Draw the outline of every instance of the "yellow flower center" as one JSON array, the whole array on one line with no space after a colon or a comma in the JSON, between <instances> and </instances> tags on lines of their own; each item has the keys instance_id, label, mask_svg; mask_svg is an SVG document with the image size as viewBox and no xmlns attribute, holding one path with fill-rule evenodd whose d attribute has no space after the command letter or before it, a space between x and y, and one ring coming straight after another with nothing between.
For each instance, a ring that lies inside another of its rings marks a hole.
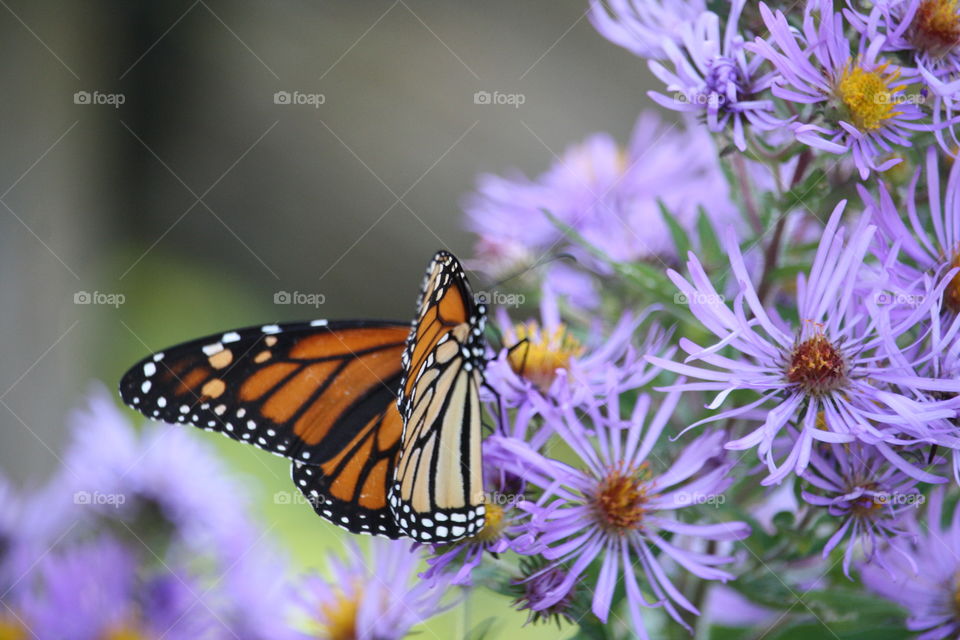
<instances>
[{"instance_id":1,"label":"yellow flower center","mask_svg":"<svg viewBox=\"0 0 960 640\"><path fill-rule=\"evenodd\" d=\"M111 629L103 636L102 640L146 640L146 636L132 625L123 625Z\"/></svg>"},{"instance_id":2,"label":"yellow flower center","mask_svg":"<svg viewBox=\"0 0 960 640\"><path fill-rule=\"evenodd\" d=\"M606 529L620 533L641 528L647 497L648 484L651 476L649 467L645 462L636 470L625 470L621 467L612 468L606 477L602 479L592 500L595 511L601 523Z\"/></svg>"},{"instance_id":3,"label":"yellow flower center","mask_svg":"<svg viewBox=\"0 0 960 640\"><path fill-rule=\"evenodd\" d=\"M869 495L863 495L855 501L851 508L852 514L856 517L870 519L876 515L876 512L884 508L884 504L883 499ZM865 485L860 485L867 490L878 490L877 483L872 482Z\"/></svg>"},{"instance_id":4,"label":"yellow flower center","mask_svg":"<svg viewBox=\"0 0 960 640\"><path fill-rule=\"evenodd\" d=\"M821 333L817 334L796 346L788 361L786 372L787 381L797 385L807 393L818 395L835 390L844 384L846 373L846 363L840 351Z\"/></svg>"},{"instance_id":5,"label":"yellow flower center","mask_svg":"<svg viewBox=\"0 0 960 640\"><path fill-rule=\"evenodd\" d=\"M874 131L882 127L890 119L902 114L897 108L898 93L907 86L902 84L892 86L900 76L900 71L896 69L888 72L888 63L883 63L870 72L851 62L843 72L836 87L837 97L841 102L850 120L860 131Z\"/></svg>"},{"instance_id":6,"label":"yellow flower center","mask_svg":"<svg viewBox=\"0 0 960 640\"><path fill-rule=\"evenodd\" d=\"M923 0L915 13L911 29L913 44L918 48L927 53L936 56L942 56L951 51L960 41L960 8L957 0Z\"/></svg>"},{"instance_id":7,"label":"yellow flower center","mask_svg":"<svg viewBox=\"0 0 960 640\"><path fill-rule=\"evenodd\" d=\"M558 370L568 368L570 360L583 354L585 349L576 338L570 334L564 324L560 324L551 332L544 332L535 320L522 324L518 324L515 328L517 343L508 355L508 360L513 370L519 375L524 377L543 390L548 389L555 378Z\"/></svg>"},{"instance_id":8,"label":"yellow flower center","mask_svg":"<svg viewBox=\"0 0 960 640\"><path fill-rule=\"evenodd\" d=\"M482 529L467 541L483 544L498 540L501 536L506 525L504 518L504 514L503 507L486 501L485 506L484 525Z\"/></svg>"},{"instance_id":9,"label":"yellow flower center","mask_svg":"<svg viewBox=\"0 0 960 640\"><path fill-rule=\"evenodd\" d=\"M28 637L27 632L21 624L11 617L0 617L0 640L24 640Z\"/></svg>"},{"instance_id":10,"label":"yellow flower center","mask_svg":"<svg viewBox=\"0 0 960 640\"><path fill-rule=\"evenodd\" d=\"M338 590L336 599L332 602L321 605L319 625L318 631L324 635L320 636L330 640L353 640L357 639L356 621L358 606L357 599L350 597L342 590Z\"/></svg>"}]
</instances>

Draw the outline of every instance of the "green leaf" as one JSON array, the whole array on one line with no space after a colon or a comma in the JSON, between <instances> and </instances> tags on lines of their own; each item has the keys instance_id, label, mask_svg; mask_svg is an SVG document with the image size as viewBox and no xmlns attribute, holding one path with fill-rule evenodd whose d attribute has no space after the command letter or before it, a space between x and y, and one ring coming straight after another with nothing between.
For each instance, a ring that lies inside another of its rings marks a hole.
<instances>
[{"instance_id":1,"label":"green leaf","mask_svg":"<svg viewBox=\"0 0 960 640\"><path fill-rule=\"evenodd\" d=\"M701 263L720 264L726 261L725 254L719 243L718 234L704 208L699 206L697 221L697 227L702 254L700 258Z\"/></svg>"},{"instance_id":2,"label":"green leaf","mask_svg":"<svg viewBox=\"0 0 960 640\"><path fill-rule=\"evenodd\" d=\"M681 259L685 259L691 247L687 232L677 221L675 216L668 210L663 202L658 199L657 203L662 217L668 227L675 245L677 254Z\"/></svg>"}]
</instances>

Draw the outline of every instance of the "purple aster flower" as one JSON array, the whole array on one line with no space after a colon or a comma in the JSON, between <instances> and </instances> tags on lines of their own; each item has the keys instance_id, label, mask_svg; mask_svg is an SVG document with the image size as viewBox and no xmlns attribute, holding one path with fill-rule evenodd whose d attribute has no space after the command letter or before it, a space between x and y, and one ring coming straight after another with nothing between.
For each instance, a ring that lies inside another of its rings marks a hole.
<instances>
[{"instance_id":1,"label":"purple aster flower","mask_svg":"<svg viewBox=\"0 0 960 640\"><path fill-rule=\"evenodd\" d=\"M611 275L609 266L569 240L545 212L572 229L614 261L675 259L675 248L669 228L662 217L660 202L668 209L680 225L692 233L700 210L706 210L713 222L734 220L739 217L717 159L714 141L700 126L686 131L668 125L650 112L639 117L628 149L622 149L608 134L598 134L564 152L552 167L534 181L517 175L507 178L489 175L479 177L477 190L465 203L469 227L479 235L476 263L497 277L517 272L541 259L545 254L568 253L576 257L579 263L601 276ZM570 279L570 266L555 262L540 267L559 295L574 294L581 303L600 299L596 281ZM567 275L555 278L554 272Z\"/></svg>"},{"instance_id":2,"label":"purple aster flower","mask_svg":"<svg viewBox=\"0 0 960 640\"><path fill-rule=\"evenodd\" d=\"M906 624L909 631L918 633L917 640L943 640L960 636L960 615L957 604L960 599L960 509L955 509L948 525L943 524L943 491L939 489L932 492L923 522L912 519L907 521L915 535L915 541L908 549L910 556L906 557L897 549L883 549L878 554L883 563L870 563L860 567L862 580L868 589L905 608L909 613ZM883 567L891 568L892 573Z\"/></svg>"},{"instance_id":3,"label":"purple aster flower","mask_svg":"<svg viewBox=\"0 0 960 640\"><path fill-rule=\"evenodd\" d=\"M810 273L798 275L796 301L799 325L792 326L762 304L744 264L738 240L731 230L723 240L739 290L732 309L715 289L696 256L691 253L688 265L691 281L670 270L669 276L689 301L690 311L719 341L705 348L684 337L679 345L688 355L684 364L649 355L651 363L699 381L676 383L665 390L718 391L708 408L717 409L735 389L755 391L761 397L745 405L716 413L688 427L723 419L763 414L759 428L725 445L729 449L743 450L755 447L771 473L762 484L780 483L790 472L802 473L808 466L814 442L842 443L860 439L872 445L898 468L916 478L930 482L944 481L901 458L891 445L912 443L925 434L928 422L955 417L957 400L916 399L931 392L960 392L960 383L910 374L884 359L883 348L909 333L928 314L936 295L925 296L915 309L894 324L883 321L890 316L879 312L875 293L864 285L864 259L875 231L865 214L850 234L839 223L846 202L838 204L825 227ZM789 435L789 425L796 427L789 452L777 461L773 445L778 436ZM740 354L739 359L719 355L720 350L728 348ZM898 437L901 431L910 431L915 439ZM689 365L698 360L703 366Z\"/></svg>"},{"instance_id":4,"label":"purple aster flower","mask_svg":"<svg viewBox=\"0 0 960 640\"><path fill-rule=\"evenodd\" d=\"M238 532L250 531L246 513L246 493L226 467L215 455L210 445L199 440L196 435L178 426L148 424L139 433L130 425L104 389L99 388L91 394L88 408L73 415L73 441L64 456L66 471L62 472L62 482L73 487L74 500L88 511L110 519L118 518L129 522L140 521L149 527L151 535L162 530L168 531L189 548L208 550L227 549Z\"/></svg>"},{"instance_id":5,"label":"purple aster flower","mask_svg":"<svg viewBox=\"0 0 960 640\"><path fill-rule=\"evenodd\" d=\"M937 149L929 148L926 155L925 190L917 190L921 172L918 166L898 207L889 188L882 180L878 185L878 194L876 198L864 186L857 186L869 212L876 222L884 241L876 244L875 251L883 262L891 260L891 246L894 242L901 255L895 256L896 266L892 273L896 280L897 294L910 295L929 278L940 280L952 269L960 267L960 163L953 162L945 189L941 190ZM960 312L960 274L951 279L944 296L944 310L954 314Z\"/></svg>"},{"instance_id":6,"label":"purple aster flower","mask_svg":"<svg viewBox=\"0 0 960 640\"><path fill-rule=\"evenodd\" d=\"M357 640L396 640L406 637L411 628L447 608L451 604L442 602L449 591L442 581L427 582L419 579L417 574L421 556L411 551L410 541L370 538L367 555L352 541L347 541L348 560L344 561L332 554L328 564L330 580L314 574L305 580L300 598L301 609L307 620L311 632L330 638L353 638Z\"/></svg>"},{"instance_id":7,"label":"purple aster flower","mask_svg":"<svg viewBox=\"0 0 960 640\"><path fill-rule=\"evenodd\" d=\"M198 594L204 591L185 574L173 573L154 579L146 579L140 576L135 554L115 540L103 537L92 541L76 544L49 554L40 561L31 577L31 591L23 597L20 617L36 638L68 638L72 640L101 640L105 638L148 637L163 637L172 640L205 637L214 621L214 614L204 606L197 606Z\"/></svg>"},{"instance_id":8,"label":"purple aster flower","mask_svg":"<svg viewBox=\"0 0 960 640\"><path fill-rule=\"evenodd\" d=\"M923 505L924 497L916 487L917 480L908 476L892 465L872 447L857 442L844 445L826 445L815 447L812 453L810 467L802 478L813 487L813 491L803 490L802 496L809 504L825 508L830 515L840 520L839 526L824 548L823 554L826 558L844 539L848 539L843 561L844 572L848 577L854 553L859 544L869 562L876 556L879 562L883 561L884 555L877 556L878 549L885 545L891 549L898 549L909 559L903 548L900 538L909 539L909 533L902 529L903 515Z\"/></svg>"},{"instance_id":9,"label":"purple aster flower","mask_svg":"<svg viewBox=\"0 0 960 640\"><path fill-rule=\"evenodd\" d=\"M589 18L599 33L612 42L643 58L661 58L665 56L664 48L666 42L677 42L681 39L683 28L697 19L706 9L706 2L702 0L606 0L591 0Z\"/></svg>"},{"instance_id":10,"label":"purple aster flower","mask_svg":"<svg viewBox=\"0 0 960 640\"><path fill-rule=\"evenodd\" d=\"M762 132L783 126L786 122L773 116L773 102L767 99L756 99L759 94L769 88L773 78L772 73L760 74L758 69L764 60L757 55L748 60L742 36L738 32L738 22L746 0L733 0L722 36L720 30L720 19L714 12L704 12L694 22L682 24L679 44L668 39L663 42L664 54L673 66L672 71L656 60L649 61L650 70L666 85L666 90L673 93L671 97L652 91L647 94L657 103L669 109L703 115L711 132L722 132L732 125L734 143L740 151L746 150L745 124Z\"/></svg>"},{"instance_id":11,"label":"purple aster flower","mask_svg":"<svg viewBox=\"0 0 960 640\"><path fill-rule=\"evenodd\" d=\"M31 584L29 578L35 567L55 543L64 538L77 527L78 511L71 495L58 483L56 476L48 485L35 490L18 490L0 473L0 595L0 602L14 599Z\"/></svg>"},{"instance_id":12,"label":"purple aster flower","mask_svg":"<svg viewBox=\"0 0 960 640\"><path fill-rule=\"evenodd\" d=\"M791 27L782 11L773 12L762 2L759 9L770 34L769 40L759 39L746 47L770 61L780 76L772 87L772 94L790 103L820 106L824 125L811 122L796 122L791 126L798 140L812 147L836 154L851 154L862 178L866 179L872 170L883 171L901 162L900 157L884 158L899 148L909 146L913 131L934 131L938 126L921 122L925 115L905 91L916 76L914 72L894 65L879 56L886 41L881 37L874 38L863 51L852 53L844 28L843 16L833 10L833 0L807 0L801 32Z\"/></svg>"},{"instance_id":13,"label":"purple aster flower","mask_svg":"<svg viewBox=\"0 0 960 640\"><path fill-rule=\"evenodd\" d=\"M532 547L565 571L562 580L530 605L533 611L545 611L565 599L576 582L586 586L585 569L597 560L600 564L599 576L592 586L592 612L604 623L608 619L616 584L623 583L635 634L647 639L640 608L662 606L676 620L684 625L677 607L696 613L697 609L674 585L661 564L665 557L704 580L729 580L733 576L717 567L733 560L727 555L683 548L678 538L720 541L741 539L750 534L745 523L690 524L677 519L675 511L706 502L725 490L732 480L726 476L732 465L717 458L723 434L717 431L692 441L661 474L653 474L660 461L651 453L679 400L678 392L665 396L654 416L649 417L651 398L640 394L629 420L620 419L620 395L614 395L581 408L592 424L586 425L572 406L554 408L548 419L585 468L580 469L544 456L518 440L494 435L506 469L523 477L542 492L535 503L525 502L520 506L531 513L526 526ZM649 601L643 596L636 571L639 566L655 599Z\"/></svg>"}]
</instances>

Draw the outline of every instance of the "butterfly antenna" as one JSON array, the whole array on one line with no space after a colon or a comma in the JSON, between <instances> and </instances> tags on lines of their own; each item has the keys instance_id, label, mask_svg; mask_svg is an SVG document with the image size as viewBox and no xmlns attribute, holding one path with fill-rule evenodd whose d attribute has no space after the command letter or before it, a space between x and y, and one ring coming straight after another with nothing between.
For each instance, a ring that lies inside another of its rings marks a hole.
<instances>
[{"instance_id":1,"label":"butterfly antenna","mask_svg":"<svg viewBox=\"0 0 960 640\"><path fill-rule=\"evenodd\" d=\"M489 285L493 290L514 279L521 277L527 273L558 260L568 260L574 263L578 263L576 257L568 253L556 253L544 258L535 260L532 264L528 265L517 271Z\"/></svg>"}]
</instances>

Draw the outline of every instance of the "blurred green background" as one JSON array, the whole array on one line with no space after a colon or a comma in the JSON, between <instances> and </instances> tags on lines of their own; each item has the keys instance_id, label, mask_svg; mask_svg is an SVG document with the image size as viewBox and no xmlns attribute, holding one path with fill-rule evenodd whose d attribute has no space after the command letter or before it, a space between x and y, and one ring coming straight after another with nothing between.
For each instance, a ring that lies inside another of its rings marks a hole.
<instances>
[{"instance_id":1,"label":"blurred green background","mask_svg":"<svg viewBox=\"0 0 960 640\"><path fill-rule=\"evenodd\" d=\"M69 413L96 379L113 388L127 366L145 354L183 340L234 327L316 317L408 318L425 262L439 246L469 257L471 243L459 204L480 171L543 171L567 145L603 129L624 141L646 100L647 72L642 62L600 38L589 23L582 0L341 2L95 1L79 3L3 0L0 5L5 99L0 102L0 297L0 467L20 484L37 485L57 466ZM284 461L199 431L250 479L265 526L292 552L297 569L321 565L324 551L338 546L339 530L317 518L304 504L277 504L273 494L293 490ZM512 630L525 619L502 598L482 592L430 626L459 635L492 614L507 620ZM477 91L523 94L522 106L475 104ZM277 292L311 294L321 305L274 304ZM276 103L276 92L307 95L322 105ZM556 628L526 631L529 637L557 637Z\"/></svg>"}]
</instances>

